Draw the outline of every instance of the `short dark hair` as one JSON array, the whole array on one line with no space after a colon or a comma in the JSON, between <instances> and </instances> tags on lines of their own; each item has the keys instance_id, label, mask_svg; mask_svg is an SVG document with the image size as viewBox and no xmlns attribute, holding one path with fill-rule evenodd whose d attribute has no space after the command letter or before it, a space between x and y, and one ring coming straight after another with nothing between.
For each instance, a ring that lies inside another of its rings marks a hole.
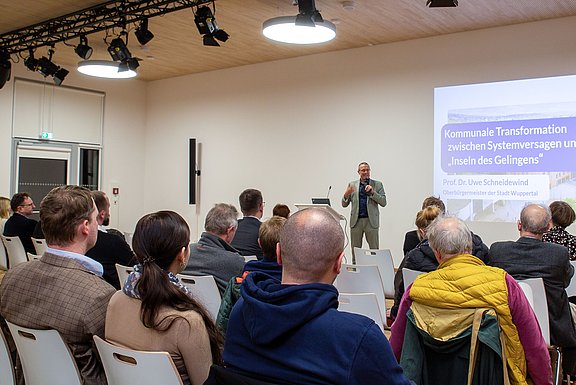
<instances>
[{"instance_id":1,"label":"short dark hair","mask_svg":"<svg viewBox=\"0 0 576 385\"><path fill-rule=\"evenodd\" d=\"M26 198L30 198L30 197L29 193L25 192L19 192L15 194L14 194L10 202L10 206L13 212L16 212L18 207L22 205L26 199Z\"/></svg>"},{"instance_id":2,"label":"short dark hair","mask_svg":"<svg viewBox=\"0 0 576 385\"><path fill-rule=\"evenodd\" d=\"M444 202L438 197L430 196L426 198L425 198L422 204L422 209L424 209L429 206L434 206L438 207L441 211L443 213L447 212L446 211Z\"/></svg>"},{"instance_id":3,"label":"short dark hair","mask_svg":"<svg viewBox=\"0 0 576 385\"><path fill-rule=\"evenodd\" d=\"M573 209L567 202L561 201L553 201L549 206L551 212L553 224L565 228L571 225L575 221L576 217L575 211Z\"/></svg>"},{"instance_id":4,"label":"short dark hair","mask_svg":"<svg viewBox=\"0 0 576 385\"><path fill-rule=\"evenodd\" d=\"M290 214L290 210L288 206L284 204L277 204L273 209L273 216L278 216L286 218L288 218Z\"/></svg>"},{"instance_id":5,"label":"short dark hair","mask_svg":"<svg viewBox=\"0 0 576 385\"><path fill-rule=\"evenodd\" d=\"M276 250L276 246L280 239L280 233L283 227L286 222L286 218L279 216L273 216L273 217L262 223L259 230L259 240L260 244L263 254L264 260L272 261L276 261L277 257Z\"/></svg>"},{"instance_id":6,"label":"short dark hair","mask_svg":"<svg viewBox=\"0 0 576 385\"><path fill-rule=\"evenodd\" d=\"M85 220L90 221L92 212L95 210L93 199L89 190L83 187L67 185L54 188L43 199L40 206L40 217L42 230L48 244L63 246L70 244L74 240L77 226Z\"/></svg>"},{"instance_id":7,"label":"short dark hair","mask_svg":"<svg viewBox=\"0 0 576 385\"><path fill-rule=\"evenodd\" d=\"M239 202L241 210L244 215L250 215L256 213L263 201L262 195L260 191L256 189L246 189L240 194L239 198Z\"/></svg>"},{"instance_id":8,"label":"short dark hair","mask_svg":"<svg viewBox=\"0 0 576 385\"><path fill-rule=\"evenodd\" d=\"M97 208L98 212L105 210L109 207L109 202L106 195L103 191L92 191L91 194L93 198Z\"/></svg>"}]
</instances>

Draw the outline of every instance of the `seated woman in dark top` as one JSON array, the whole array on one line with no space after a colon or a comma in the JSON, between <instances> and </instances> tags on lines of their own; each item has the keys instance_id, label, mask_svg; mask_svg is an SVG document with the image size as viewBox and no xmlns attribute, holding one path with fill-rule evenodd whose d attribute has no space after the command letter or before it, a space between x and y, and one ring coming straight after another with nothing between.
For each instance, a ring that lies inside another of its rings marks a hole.
<instances>
[{"instance_id":1,"label":"seated woman in dark top","mask_svg":"<svg viewBox=\"0 0 576 385\"><path fill-rule=\"evenodd\" d=\"M563 201L554 201L549 206L552 216L552 221L553 227L548 232L543 235L543 241L563 245L569 249L570 257L571 260L576 260L576 236L572 235L565 230L565 228L571 225L576 219L576 215L572 207L567 203Z\"/></svg>"}]
</instances>

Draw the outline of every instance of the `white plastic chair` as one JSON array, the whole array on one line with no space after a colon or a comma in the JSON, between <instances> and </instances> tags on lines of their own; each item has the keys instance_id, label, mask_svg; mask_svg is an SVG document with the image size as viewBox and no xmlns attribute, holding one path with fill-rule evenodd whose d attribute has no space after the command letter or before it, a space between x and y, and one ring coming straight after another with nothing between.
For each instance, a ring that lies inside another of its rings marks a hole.
<instances>
[{"instance_id":1,"label":"white plastic chair","mask_svg":"<svg viewBox=\"0 0 576 385\"><path fill-rule=\"evenodd\" d=\"M0 329L0 385L15 385L16 383L14 368L7 341L1 328Z\"/></svg>"},{"instance_id":2,"label":"white plastic chair","mask_svg":"<svg viewBox=\"0 0 576 385\"><path fill-rule=\"evenodd\" d=\"M393 299L395 294L394 283L394 275L395 275L392 255L389 249L383 249L379 250L371 249L363 249L354 247L354 253L357 265L376 265L379 269L385 296L387 298Z\"/></svg>"},{"instance_id":3,"label":"white plastic chair","mask_svg":"<svg viewBox=\"0 0 576 385\"><path fill-rule=\"evenodd\" d=\"M386 320L386 308L385 297L379 270L378 266L374 265L354 265L342 264L341 271L334 284L339 292L351 294L356 293L371 293L375 294L381 315L382 320Z\"/></svg>"},{"instance_id":4,"label":"white plastic chair","mask_svg":"<svg viewBox=\"0 0 576 385\"><path fill-rule=\"evenodd\" d=\"M8 259L7 254L3 241L0 241L0 270L8 270Z\"/></svg>"},{"instance_id":5,"label":"white plastic chair","mask_svg":"<svg viewBox=\"0 0 576 385\"><path fill-rule=\"evenodd\" d=\"M125 266L117 263L115 265L116 269L119 279L120 285L123 286L127 279L129 274L134 270L134 268L129 266Z\"/></svg>"},{"instance_id":6,"label":"white plastic chair","mask_svg":"<svg viewBox=\"0 0 576 385\"><path fill-rule=\"evenodd\" d=\"M568 296L569 297L576 296L576 278L572 277L571 281L568 287L565 289ZM575 270L576 272L576 261L570 261Z\"/></svg>"},{"instance_id":7,"label":"white plastic chair","mask_svg":"<svg viewBox=\"0 0 576 385\"><path fill-rule=\"evenodd\" d=\"M338 310L363 315L374 320L377 325L384 331L384 323L375 293L339 293L339 305Z\"/></svg>"},{"instance_id":8,"label":"white plastic chair","mask_svg":"<svg viewBox=\"0 0 576 385\"><path fill-rule=\"evenodd\" d=\"M131 232L124 232L124 235L126 243L132 248L132 243L133 233Z\"/></svg>"},{"instance_id":9,"label":"white plastic chair","mask_svg":"<svg viewBox=\"0 0 576 385\"><path fill-rule=\"evenodd\" d=\"M9 267L12 268L20 264L28 261L27 255L19 237L15 236L11 237L5 236L1 236L3 242L6 248L9 263Z\"/></svg>"},{"instance_id":10,"label":"white plastic chair","mask_svg":"<svg viewBox=\"0 0 576 385\"><path fill-rule=\"evenodd\" d=\"M198 276L179 274L177 277L181 280L182 284L189 288L197 300L202 303L214 321L216 320L221 302L221 296L213 276L212 275Z\"/></svg>"},{"instance_id":11,"label":"white plastic chair","mask_svg":"<svg viewBox=\"0 0 576 385\"><path fill-rule=\"evenodd\" d=\"M41 255L36 255L28 252L26 253L27 255L28 261L39 260L41 257Z\"/></svg>"},{"instance_id":12,"label":"white plastic chair","mask_svg":"<svg viewBox=\"0 0 576 385\"><path fill-rule=\"evenodd\" d=\"M46 240L44 239L40 239L32 237L31 238L32 242L36 251L36 253L38 256L42 256L46 250L47 246Z\"/></svg>"},{"instance_id":13,"label":"white plastic chair","mask_svg":"<svg viewBox=\"0 0 576 385\"><path fill-rule=\"evenodd\" d=\"M403 268L402 271L404 287L404 291L410 285L411 285L418 276L427 273L420 271L418 271L406 268Z\"/></svg>"},{"instance_id":14,"label":"white plastic chair","mask_svg":"<svg viewBox=\"0 0 576 385\"><path fill-rule=\"evenodd\" d=\"M246 262L248 262L253 260L257 260L257 256L253 255L249 256L244 256L245 263Z\"/></svg>"},{"instance_id":15,"label":"white plastic chair","mask_svg":"<svg viewBox=\"0 0 576 385\"><path fill-rule=\"evenodd\" d=\"M182 380L168 352L158 352L138 351L117 346L110 343L94 335L94 340L104 368L109 385L183 385Z\"/></svg>"},{"instance_id":16,"label":"white plastic chair","mask_svg":"<svg viewBox=\"0 0 576 385\"><path fill-rule=\"evenodd\" d=\"M82 381L75 361L68 347L64 342L58 331L54 330L39 330L26 328L7 322L9 328L15 343L22 365L26 385L81 385Z\"/></svg>"}]
</instances>

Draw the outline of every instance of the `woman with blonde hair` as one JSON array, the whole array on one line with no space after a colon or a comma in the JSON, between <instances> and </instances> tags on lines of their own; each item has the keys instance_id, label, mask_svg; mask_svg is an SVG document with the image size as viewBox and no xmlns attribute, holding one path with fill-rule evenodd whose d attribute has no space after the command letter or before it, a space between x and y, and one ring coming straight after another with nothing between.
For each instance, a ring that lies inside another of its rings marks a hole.
<instances>
[{"instance_id":1,"label":"woman with blonde hair","mask_svg":"<svg viewBox=\"0 0 576 385\"><path fill-rule=\"evenodd\" d=\"M2 235L3 234L4 226L6 222L10 216L10 199L2 196L1 198L0 196L0 235Z\"/></svg>"},{"instance_id":2,"label":"woman with blonde hair","mask_svg":"<svg viewBox=\"0 0 576 385\"><path fill-rule=\"evenodd\" d=\"M154 351L167 351L171 356L185 385L201 385L207 378L211 364L221 364L221 353L222 337L205 309L179 280L176 275L186 267L190 253L189 247L190 241L189 227L180 215L171 211L160 211L145 216L139 220L135 228L132 243L134 252L139 263L129 276L122 290L117 292L111 299L107 311L105 330L105 336L108 341L137 350Z\"/></svg>"}]
</instances>

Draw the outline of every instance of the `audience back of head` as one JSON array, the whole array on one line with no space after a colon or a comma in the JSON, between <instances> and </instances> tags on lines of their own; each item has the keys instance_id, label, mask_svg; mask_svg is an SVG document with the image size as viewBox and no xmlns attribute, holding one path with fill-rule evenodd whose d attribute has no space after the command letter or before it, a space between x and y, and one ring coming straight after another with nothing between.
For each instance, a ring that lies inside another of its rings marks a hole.
<instances>
[{"instance_id":1,"label":"audience back of head","mask_svg":"<svg viewBox=\"0 0 576 385\"><path fill-rule=\"evenodd\" d=\"M259 190L253 189L246 189L240 194L239 198L240 208L244 216L256 215L260 208L263 202L262 194Z\"/></svg>"},{"instance_id":2,"label":"audience back of head","mask_svg":"<svg viewBox=\"0 0 576 385\"><path fill-rule=\"evenodd\" d=\"M428 196L430 197L425 198L422 204L422 209L424 209L429 206L434 206L438 207L441 211L441 213L445 213L446 211L445 205L443 201L440 198L432 196Z\"/></svg>"},{"instance_id":3,"label":"audience back of head","mask_svg":"<svg viewBox=\"0 0 576 385\"><path fill-rule=\"evenodd\" d=\"M276 204L273 209L273 216L278 216L286 218L288 218L290 214L290 210L288 206L284 204Z\"/></svg>"},{"instance_id":4,"label":"audience back of head","mask_svg":"<svg viewBox=\"0 0 576 385\"><path fill-rule=\"evenodd\" d=\"M218 203L208 213L206 217L204 226L206 231L216 234L225 234L230 227L235 228L237 227L238 210L232 205L224 203Z\"/></svg>"},{"instance_id":5,"label":"audience back of head","mask_svg":"<svg viewBox=\"0 0 576 385\"><path fill-rule=\"evenodd\" d=\"M0 219L5 219L9 218L10 214L10 199L9 199L5 197L0 197Z\"/></svg>"},{"instance_id":6,"label":"audience back of head","mask_svg":"<svg viewBox=\"0 0 576 385\"><path fill-rule=\"evenodd\" d=\"M276 262L277 258L276 248L280 238L280 234L286 222L286 218L278 216L274 216L261 224L259 231L259 242L263 252L263 256L264 260Z\"/></svg>"},{"instance_id":7,"label":"audience back of head","mask_svg":"<svg viewBox=\"0 0 576 385\"><path fill-rule=\"evenodd\" d=\"M420 240L425 239L427 233L427 229L432 222L442 213L441 209L438 206L433 205L425 207L417 213L415 223L417 227L418 231L417 233Z\"/></svg>"},{"instance_id":8,"label":"audience back of head","mask_svg":"<svg viewBox=\"0 0 576 385\"><path fill-rule=\"evenodd\" d=\"M528 204L521 211L520 219L521 231L533 234L539 237L549 230L551 223L552 217L550 209L548 207L537 204Z\"/></svg>"},{"instance_id":9,"label":"audience back of head","mask_svg":"<svg viewBox=\"0 0 576 385\"><path fill-rule=\"evenodd\" d=\"M470 231L464 222L455 217L437 217L428 228L427 233L429 242L432 249L444 257L449 257L472 252L472 236Z\"/></svg>"},{"instance_id":10,"label":"audience back of head","mask_svg":"<svg viewBox=\"0 0 576 385\"><path fill-rule=\"evenodd\" d=\"M571 225L576 219L576 215L571 205L566 202L562 201L553 201L549 206L550 212L551 210L552 222L553 224L562 227L560 228L565 228Z\"/></svg>"}]
</instances>

